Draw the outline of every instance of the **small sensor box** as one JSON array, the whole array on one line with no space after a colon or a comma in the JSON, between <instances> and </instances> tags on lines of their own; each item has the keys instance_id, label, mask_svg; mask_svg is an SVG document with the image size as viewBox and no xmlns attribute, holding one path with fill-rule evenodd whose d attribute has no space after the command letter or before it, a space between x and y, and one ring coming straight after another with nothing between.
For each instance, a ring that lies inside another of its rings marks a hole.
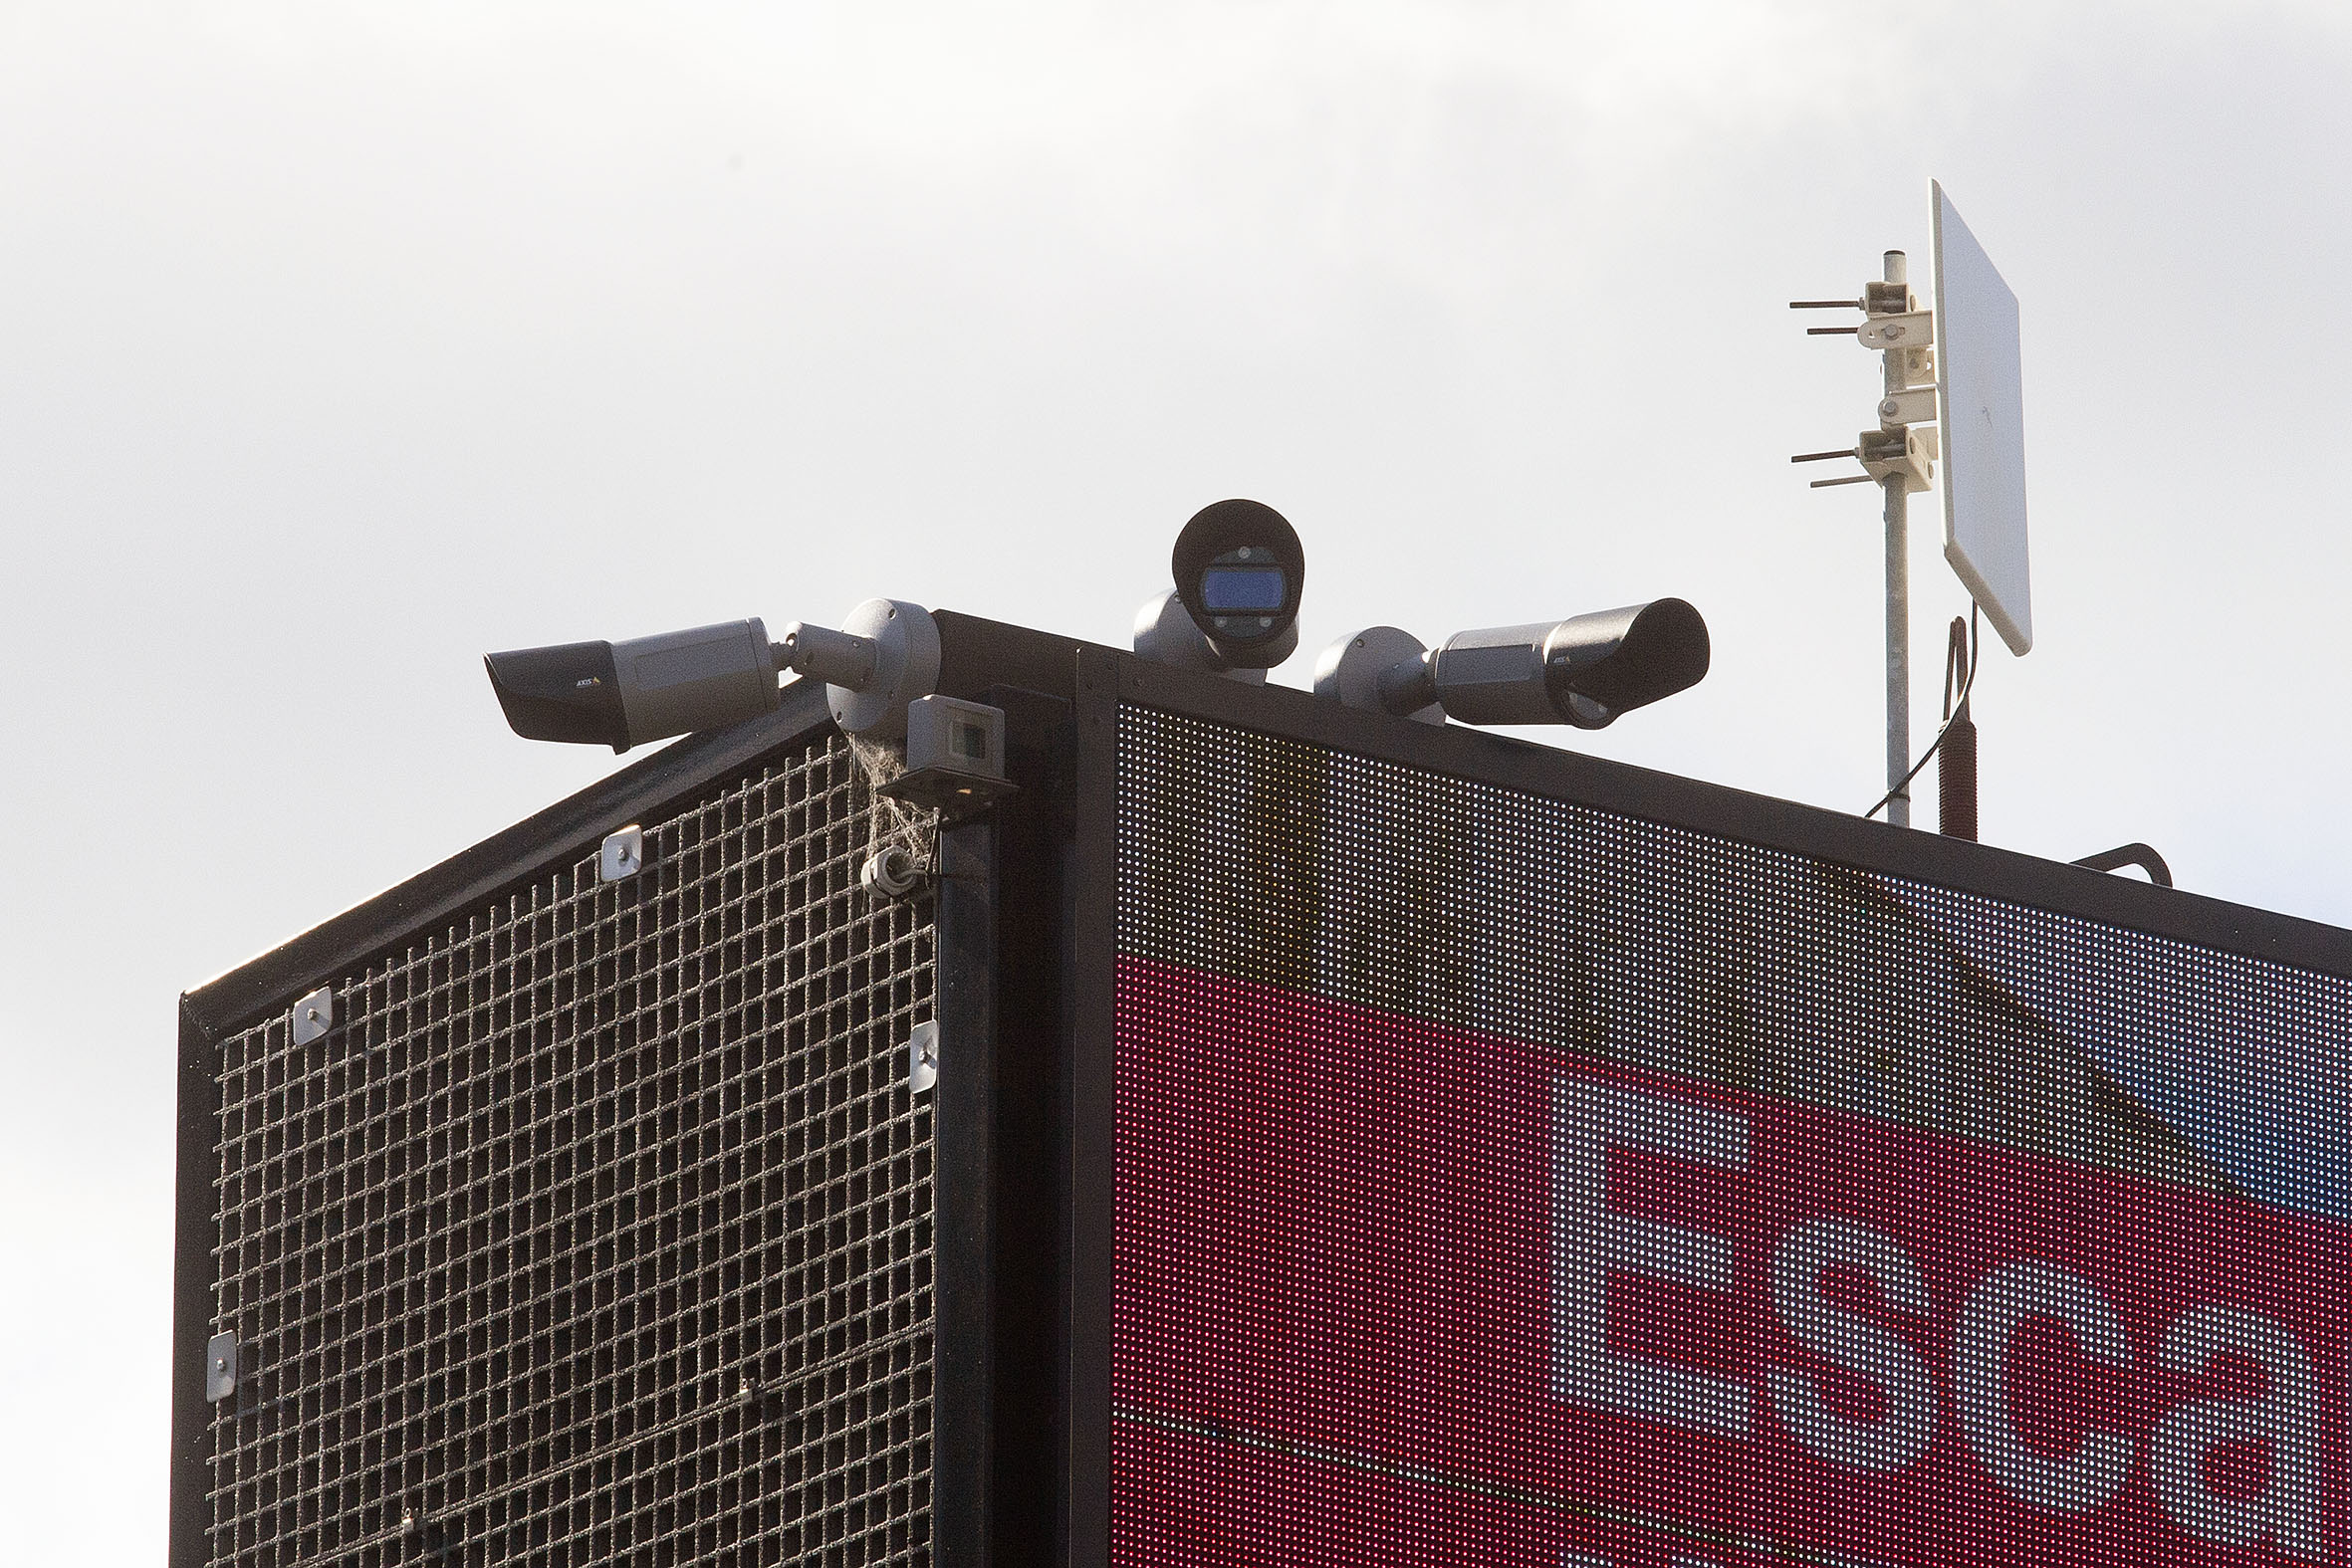
<instances>
[{"instance_id":1,"label":"small sensor box","mask_svg":"<svg viewBox=\"0 0 2352 1568\"><path fill-rule=\"evenodd\" d=\"M934 694L914 700L908 707L905 772L882 788L884 794L954 813L982 807L1013 791L1014 786L1006 780L1004 746L1005 715L999 708Z\"/></svg>"}]
</instances>

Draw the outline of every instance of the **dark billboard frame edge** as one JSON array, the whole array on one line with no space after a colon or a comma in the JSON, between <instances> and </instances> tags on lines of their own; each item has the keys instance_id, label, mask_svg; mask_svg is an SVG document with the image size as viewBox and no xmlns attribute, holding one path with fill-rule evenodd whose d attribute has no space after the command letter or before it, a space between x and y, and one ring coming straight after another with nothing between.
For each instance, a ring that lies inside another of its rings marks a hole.
<instances>
[{"instance_id":1,"label":"dark billboard frame edge","mask_svg":"<svg viewBox=\"0 0 2352 1568\"><path fill-rule=\"evenodd\" d=\"M772 753L800 743L831 723L821 683L801 682L785 688L777 712L739 726L682 739L551 805L182 995L184 1005L216 1037L233 1033L336 975L471 905L487 902L536 874L550 856L572 846L592 844L617 826L675 807Z\"/></svg>"},{"instance_id":2,"label":"dark billboard frame edge","mask_svg":"<svg viewBox=\"0 0 2352 1568\"><path fill-rule=\"evenodd\" d=\"M1063 1561L1067 1568L1107 1568L1109 1549L1110 1340L1114 1070L1118 712L1125 687L1122 667L1136 661L1108 650L1087 648L1076 654L1074 842L1066 920L1070 1020L1065 1086L1067 1156L1065 1289L1067 1293L1064 1422Z\"/></svg>"},{"instance_id":3,"label":"dark billboard frame edge","mask_svg":"<svg viewBox=\"0 0 2352 1568\"><path fill-rule=\"evenodd\" d=\"M218 1042L183 997L179 1013L175 1156L175 1203L170 1387L171 1401L167 1514L167 1562L171 1568L203 1568L207 1523L203 1442L208 1424L206 1350L212 1318L212 1256L218 1245L218 1221L212 1197L218 1157L219 1087L214 1067Z\"/></svg>"},{"instance_id":4,"label":"dark billboard frame edge","mask_svg":"<svg viewBox=\"0 0 2352 1568\"><path fill-rule=\"evenodd\" d=\"M1344 708L1290 688L1257 686L1119 657L1119 700L1565 802L1967 892L2352 979L2352 930L1925 830L1902 827L1463 726L1434 726Z\"/></svg>"}]
</instances>

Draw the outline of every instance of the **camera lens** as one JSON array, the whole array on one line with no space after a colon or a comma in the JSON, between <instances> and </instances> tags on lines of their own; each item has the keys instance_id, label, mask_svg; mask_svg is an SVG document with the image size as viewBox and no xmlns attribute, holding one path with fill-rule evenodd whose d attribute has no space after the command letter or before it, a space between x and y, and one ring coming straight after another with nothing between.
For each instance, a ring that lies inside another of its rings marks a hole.
<instances>
[{"instance_id":1,"label":"camera lens","mask_svg":"<svg viewBox=\"0 0 2352 1568\"><path fill-rule=\"evenodd\" d=\"M1227 563L1222 560L1205 570L1202 580L1202 602L1214 617L1271 615L1282 608L1287 595L1287 578L1279 565L1270 562L1263 564Z\"/></svg>"}]
</instances>

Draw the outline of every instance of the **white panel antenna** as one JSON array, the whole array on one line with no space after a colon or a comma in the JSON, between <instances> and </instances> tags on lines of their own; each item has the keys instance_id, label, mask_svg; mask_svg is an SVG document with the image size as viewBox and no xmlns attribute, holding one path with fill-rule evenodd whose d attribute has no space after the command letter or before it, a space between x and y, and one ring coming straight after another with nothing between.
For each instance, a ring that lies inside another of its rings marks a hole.
<instances>
[{"instance_id":1,"label":"white panel antenna","mask_svg":"<svg viewBox=\"0 0 2352 1568\"><path fill-rule=\"evenodd\" d=\"M1861 311L1859 325L1808 329L1808 336L1850 336L1883 360L1877 428L1859 432L1852 447L1794 455L1794 462L1857 461L1863 472L1813 481L1813 489L1869 483L1883 493L1887 792L1867 815L1885 806L1890 824L1910 824L1910 783L1929 758L1910 762L1908 497L1933 487L1942 461L1947 560L2014 655L2032 647L2023 450L2019 314L2016 300L1937 182L1931 182L1935 262L1934 309L1924 311L1908 286L1904 253L1885 252L1881 278L1864 283L1858 299L1790 301L1792 309ZM1963 635L1966 671L1954 719L1965 719L1976 663L1972 640Z\"/></svg>"},{"instance_id":2,"label":"white panel antenna","mask_svg":"<svg viewBox=\"0 0 2352 1568\"><path fill-rule=\"evenodd\" d=\"M1946 558L2013 654L2022 656L2032 644L2021 385L2021 345L2018 303L1938 182L1932 182L1936 324L1942 360L1939 386Z\"/></svg>"}]
</instances>

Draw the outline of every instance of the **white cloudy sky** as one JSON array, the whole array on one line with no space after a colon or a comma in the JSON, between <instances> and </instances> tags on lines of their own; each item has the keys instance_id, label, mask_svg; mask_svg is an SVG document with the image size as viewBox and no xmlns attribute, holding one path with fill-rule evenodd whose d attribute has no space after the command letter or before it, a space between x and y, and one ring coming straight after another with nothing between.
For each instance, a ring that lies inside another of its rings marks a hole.
<instances>
[{"instance_id":1,"label":"white cloudy sky","mask_svg":"<svg viewBox=\"0 0 2352 1568\"><path fill-rule=\"evenodd\" d=\"M1980 688L1987 838L2057 858L2145 837L2201 892L2352 923L2344 691L2346 248L2352 240L2352 12L2339 4L1406 3L841 5L0 3L0 1336L15 1362L0 1432L0 1506L12 1561L150 1564L162 1549L174 995L616 766L607 753L529 747L506 734L478 670L481 650L757 615L826 619L878 592L1117 641L1197 506L1246 494L1285 510L1311 553L1303 651L1374 620L1434 634L1680 593L1710 618L1716 669L1701 689L1570 745L1847 810L1879 791L1878 523L1867 488L1809 494L1787 454L1847 442L1873 402L1876 365L1849 342L1806 340L1787 299L1850 293L1890 245L1926 255L1928 178L1941 177L2023 301L2038 649L1991 658ZM1920 706L1933 703L1945 619L1963 607L1927 506L1914 537Z\"/></svg>"}]
</instances>

